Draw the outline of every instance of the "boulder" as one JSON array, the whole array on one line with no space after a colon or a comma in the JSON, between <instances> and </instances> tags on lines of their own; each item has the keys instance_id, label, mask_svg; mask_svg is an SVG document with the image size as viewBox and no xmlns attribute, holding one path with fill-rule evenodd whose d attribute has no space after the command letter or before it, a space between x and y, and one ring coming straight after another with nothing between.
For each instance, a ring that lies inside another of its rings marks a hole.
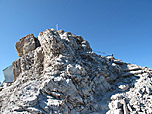
<instances>
[{"instance_id":1,"label":"boulder","mask_svg":"<svg viewBox=\"0 0 152 114\"><path fill-rule=\"evenodd\" d=\"M33 34L29 34L27 35L19 40L20 41L16 42L15 46L17 51L18 56L21 57L30 51L31 51L35 49L40 45L38 39L37 41L37 37L36 39Z\"/></svg>"}]
</instances>

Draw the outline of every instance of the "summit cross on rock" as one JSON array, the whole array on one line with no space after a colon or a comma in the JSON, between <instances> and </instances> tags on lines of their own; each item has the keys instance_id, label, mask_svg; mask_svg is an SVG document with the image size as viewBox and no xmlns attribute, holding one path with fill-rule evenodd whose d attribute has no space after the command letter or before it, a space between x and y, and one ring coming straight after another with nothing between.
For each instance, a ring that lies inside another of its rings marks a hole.
<instances>
[{"instance_id":1,"label":"summit cross on rock","mask_svg":"<svg viewBox=\"0 0 152 114\"><path fill-rule=\"evenodd\" d=\"M56 27L58 31L58 23L56 26Z\"/></svg>"}]
</instances>

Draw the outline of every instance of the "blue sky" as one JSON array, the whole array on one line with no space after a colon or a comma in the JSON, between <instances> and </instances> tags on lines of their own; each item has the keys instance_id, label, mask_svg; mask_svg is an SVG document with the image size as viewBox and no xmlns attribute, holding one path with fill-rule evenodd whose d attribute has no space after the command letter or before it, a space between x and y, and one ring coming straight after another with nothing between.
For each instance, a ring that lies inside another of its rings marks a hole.
<instances>
[{"instance_id":1,"label":"blue sky","mask_svg":"<svg viewBox=\"0 0 152 114\"><path fill-rule=\"evenodd\" d=\"M108 53L109 54L114 54L114 57L130 63L136 64L142 66L146 66L152 68L152 55L151 51L152 47L152 0L0 0L0 54L0 80L4 80L2 71L5 67L10 66L12 62L18 58L15 47L15 43L21 38L28 34L32 33L36 36L38 36L39 32L43 31L49 28L55 28L57 23L59 24L59 28L64 30L69 31L77 35L82 35L84 39L88 41L93 49L94 50Z\"/></svg>"}]
</instances>

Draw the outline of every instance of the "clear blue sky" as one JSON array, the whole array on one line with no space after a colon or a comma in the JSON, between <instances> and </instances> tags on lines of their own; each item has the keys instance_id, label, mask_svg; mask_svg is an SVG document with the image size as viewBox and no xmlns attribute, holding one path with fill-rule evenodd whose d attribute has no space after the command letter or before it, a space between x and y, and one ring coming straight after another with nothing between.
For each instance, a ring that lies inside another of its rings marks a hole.
<instances>
[{"instance_id":1,"label":"clear blue sky","mask_svg":"<svg viewBox=\"0 0 152 114\"><path fill-rule=\"evenodd\" d=\"M152 68L152 5L152 0L0 0L0 54L0 80L3 80L3 76L2 69L10 65L15 60L18 58L14 45L18 40L28 34L33 33L36 37L42 31L49 28L55 28L56 24L59 24L59 28L64 30L69 31L77 35L82 35L84 39L89 41L92 48L97 51L105 52L111 54L113 53L115 57L124 61L142 66L147 66Z\"/></svg>"}]
</instances>

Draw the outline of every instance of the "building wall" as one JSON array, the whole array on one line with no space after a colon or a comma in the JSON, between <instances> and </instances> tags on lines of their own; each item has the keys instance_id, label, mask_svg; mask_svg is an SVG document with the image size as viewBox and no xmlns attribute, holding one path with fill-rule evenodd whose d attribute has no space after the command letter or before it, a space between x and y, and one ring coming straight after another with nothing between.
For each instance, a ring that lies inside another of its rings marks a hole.
<instances>
[{"instance_id":1,"label":"building wall","mask_svg":"<svg viewBox=\"0 0 152 114\"><path fill-rule=\"evenodd\" d=\"M13 70L13 66L12 65L8 67L3 70L4 75L5 79L5 82L13 82L14 80Z\"/></svg>"}]
</instances>

